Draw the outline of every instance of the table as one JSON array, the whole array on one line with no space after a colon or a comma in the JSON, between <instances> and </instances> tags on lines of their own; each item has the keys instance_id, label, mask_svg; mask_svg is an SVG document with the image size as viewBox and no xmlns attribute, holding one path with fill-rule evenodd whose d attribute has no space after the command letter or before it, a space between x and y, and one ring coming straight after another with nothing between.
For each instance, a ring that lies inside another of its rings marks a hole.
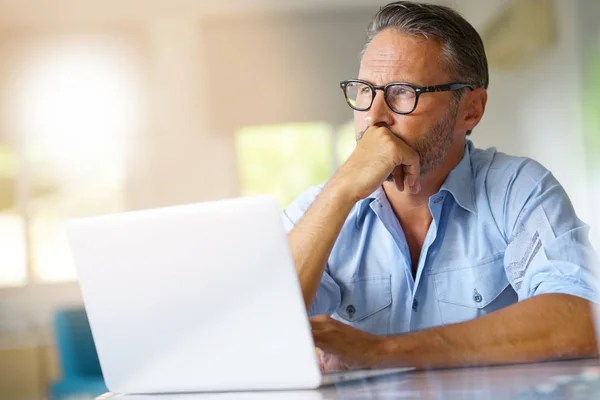
<instances>
[{"instance_id":1,"label":"table","mask_svg":"<svg viewBox=\"0 0 600 400\"><path fill-rule=\"evenodd\" d=\"M117 399L130 400L201 400L224 399L256 400L260 399L303 400L320 400L345 399L352 400L375 399L381 400L394 399L468 399L486 400L507 399L541 399L545 397L532 394L535 388L542 389L547 387L559 377L579 375L583 372L598 375L600 384L600 363L598 359L566 361L520 365L408 372L357 381L348 382L315 390L275 392L180 394L111 396L107 395L99 396L97 400ZM576 400L576 397L564 397Z\"/></svg>"}]
</instances>

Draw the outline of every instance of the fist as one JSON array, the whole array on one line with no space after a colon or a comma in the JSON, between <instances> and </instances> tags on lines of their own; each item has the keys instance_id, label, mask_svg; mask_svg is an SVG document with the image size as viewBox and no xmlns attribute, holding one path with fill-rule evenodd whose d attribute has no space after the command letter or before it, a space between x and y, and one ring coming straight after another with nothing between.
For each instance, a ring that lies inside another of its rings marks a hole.
<instances>
[{"instance_id":1,"label":"fist","mask_svg":"<svg viewBox=\"0 0 600 400\"><path fill-rule=\"evenodd\" d=\"M405 182L411 192L417 194L420 190L420 162L419 155L400 138L393 133L388 128L375 126L369 128L358 142L356 148L348 159L335 174L332 181L347 188L352 195L358 200L367 197L379 187L388 177L393 176L397 188L401 191L405 191Z\"/></svg>"}]
</instances>

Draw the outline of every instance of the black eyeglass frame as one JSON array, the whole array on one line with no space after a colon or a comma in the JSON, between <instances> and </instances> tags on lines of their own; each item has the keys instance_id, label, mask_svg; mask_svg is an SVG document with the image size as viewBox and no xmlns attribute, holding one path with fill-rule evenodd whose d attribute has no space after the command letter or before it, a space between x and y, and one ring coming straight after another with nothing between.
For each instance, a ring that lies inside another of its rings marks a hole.
<instances>
[{"instance_id":1,"label":"black eyeglass frame","mask_svg":"<svg viewBox=\"0 0 600 400\"><path fill-rule=\"evenodd\" d=\"M366 81L355 79L340 81L340 86L344 94L345 99L348 105L353 109L357 111L368 111L372 105L376 95L376 90L380 90L383 91L385 103L394 112L398 114L404 115L412 113L416 109L420 95L426 93L454 91L467 88L474 90L474 85L467 83L451 83L425 87L403 82L393 82L389 83L384 86L374 85ZM415 100L413 108L409 111L405 112L400 112L390 105L387 96L389 87L399 85L411 87L415 92ZM348 84L354 82L364 84L371 88L372 97L368 107L362 108L353 106L348 99L346 88Z\"/></svg>"}]
</instances>

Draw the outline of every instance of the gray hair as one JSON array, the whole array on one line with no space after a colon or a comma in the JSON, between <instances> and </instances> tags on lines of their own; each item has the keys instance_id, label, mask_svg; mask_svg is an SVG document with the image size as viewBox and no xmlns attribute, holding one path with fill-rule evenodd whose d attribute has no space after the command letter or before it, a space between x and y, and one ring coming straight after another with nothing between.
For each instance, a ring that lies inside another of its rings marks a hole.
<instances>
[{"instance_id":1,"label":"gray hair","mask_svg":"<svg viewBox=\"0 0 600 400\"><path fill-rule=\"evenodd\" d=\"M367 41L361 53L361 57L372 40L377 34L386 29L395 29L403 33L423 36L429 40L436 40L441 44L443 55L444 66L449 70L453 80L472 84L478 88L488 88L489 80L488 64L482 40L476 29L457 12L449 7L408 1L395 1L380 8L367 30ZM457 94L459 100L461 92Z\"/></svg>"},{"instance_id":2,"label":"gray hair","mask_svg":"<svg viewBox=\"0 0 600 400\"><path fill-rule=\"evenodd\" d=\"M453 79L472 84L477 87L487 89L489 82L488 66L482 39L474 27L453 9L444 6L406 1L395 1L380 8L367 30L367 40L361 56L375 36L382 31L391 28L407 34L423 36L427 39L437 40L441 43L445 65L450 71Z\"/></svg>"}]
</instances>

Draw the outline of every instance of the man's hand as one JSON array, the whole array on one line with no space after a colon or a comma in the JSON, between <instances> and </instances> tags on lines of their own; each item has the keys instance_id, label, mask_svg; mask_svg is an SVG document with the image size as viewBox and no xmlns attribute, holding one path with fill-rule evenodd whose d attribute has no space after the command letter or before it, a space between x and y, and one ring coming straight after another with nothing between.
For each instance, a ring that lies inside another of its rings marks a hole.
<instances>
[{"instance_id":1,"label":"man's hand","mask_svg":"<svg viewBox=\"0 0 600 400\"><path fill-rule=\"evenodd\" d=\"M320 368L322 372L330 372L350 370L357 369L361 368L356 368L343 362L336 356L325 352L317 348L318 352L317 355Z\"/></svg>"},{"instance_id":2,"label":"man's hand","mask_svg":"<svg viewBox=\"0 0 600 400\"><path fill-rule=\"evenodd\" d=\"M398 335L376 336L355 329L325 316L317 316L310 319L315 343L325 354L319 357L322 368L342 369L369 368L414 367L421 369L524 363L553 360L598 357L598 350L592 318L590 301L570 295L560 294L541 294L473 320Z\"/></svg>"},{"instance_id":3,"label":"man's hand","mask_svg":"<svg viewBox=\"0 0 600 400\"><path fill-rule=\"evenodd\" d=\"M358 142L356 148L348 159L340 168L333 177L331 182L348 188L352 188L351 192L356 200L363 199L372 193L392 174L397 187L400 191L404 191L405 179L410 191L415 194L420 191L420 162L419 155L402 140L385 127L374 126L367 129L363 136Z\"/></svg>"},{"instance_id":4,"label":"man's hand","mask_svg":"<svg viewBox=\"0 0 600 400\"><path fill-rule=\"evenodd\" d=\"M383 342L384 338L361 331L335 320L328 316L324 315L321 315L310 318L313 336L316 345L321 351L319 355L319 361L321 368L324 372L339 370L372 368L378 366L384 361Z\"/></svg>"}]
</instances>

